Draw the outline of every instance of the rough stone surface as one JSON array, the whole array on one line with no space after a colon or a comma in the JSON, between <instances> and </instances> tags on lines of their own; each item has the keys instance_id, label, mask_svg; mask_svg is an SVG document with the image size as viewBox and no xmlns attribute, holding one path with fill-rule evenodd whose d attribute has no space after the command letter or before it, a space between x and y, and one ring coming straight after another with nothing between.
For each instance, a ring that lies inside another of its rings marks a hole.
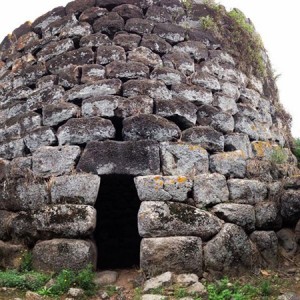
<instances>
[{"instance_id":1,"label":"rough stone surface","mask_svg":"<svg viewBox=\"0 0 300 300\"><path fill-rule=\"evenodd\" d=\"M148 274L154 275L169 271L176 272L176 273L189 272L194 273L200 276L202 275L202 243L200 238L186 236L188 237L173 237L151 238L146 238L141 241L141 269Z\"/></svg>"},{"instance_id":2,"label":"rough stone surface","mask_svg":"<svg viewBox=\"0 0 300 300\"><path fill-rule=\"evenodd\" d=\"M222 202L229 202L229 193L227 185L225 176L215 173L213 174L202 174L194 177L194 199L197 207L201 208L205 207L209 207Z\"/></svg>"},{"instance_id":3,"label":"rough stone surface","mask_svg":"<svg viewBox=\"0 0 300 300\"><path fill-rule=\"evenodd\" d=\"M177 201L182 202L188 200L188 194L191 192L193 184L191 180L184 176L155 176L150 176L135 177L135 182L139 198L142 201Z\"/></svg>"},{"instance_id":4,"label":"rough stone surface","mask_svg":"<svg viewBox=\"0 0 300 300\"><path fill-rule=\"evenodd\" d=\"M92 142L88 143L78 163L77 170L89 173L92 173L100 175L105 174L125 174L138 176L139 175L145 175L158 174L159 172L160 161L159 156L159 147L157 143L152 141L131 141L125 142L108 141L104 142Z\"/></svg>"},{"instance_id":5,"label":"rough stone surface","mask_svg":"<svg viewBox=\"0 0 300 300\"><path fill-rule=\"evenodd\" d=\"M300 206L299 195L300 197L299 191L295 190L287 190L283 192L281 199L281 214L284 220L288 222L294 223L298 221L300 217Z\"/></svg>"},{"instance_id":6,"label":"rough stone surface","mask_svg":"<svg viewBox=\"0 0 300 300\"><path fill-rule=\"evenodd\" d=\"M54 177L51 181L51 202L57 204L62 204L66 203L73 204L79 204L94 205L97 199L99 189L100 185L100 177L96 175L88 174L77 174L73 175L67 175L58 177Z\"/></svg>"},{"instance_id":7,"label":"rough stone surface","mask_svg":"<svg viewBox=\"0 0 300 300\"><path fill-rule=\"evenodd\" d=\"M162 274L155 277L151 278L144 283L144 285L143 292L147 292L152 290L155 289L164 287L172 285L172 284L174 280L174 274L170 272L166 272Z\"/></svg>"},{"instance_id":8,"label":"rough stone surface","mask_svg":"<svg viewBox=\"0 0 300 300\"><path fill-rule=\"evenodd\" d=\"M257 203L255 207L256 223L256 228L260 229L261 230L275 230L281 228L282 224L282 219L279 212L278 205L276 202L266 201L258 203Z\"/></svg>"},{"instance_id":9,"label":"rough stone surface","mask_svg":"<svg viewBox=\"0 0 300 300\"><path fill-rule=\"evenodd\" d=\"M200 237L205 240L210 238L220 231L222 225L222 221L215 217L210 213L185 204L173 202L147 201L143 201L138 214L138 222L139 234L143 237L148 237L181 236L187 236L191 235Z\"/></svg>"},{"instance_id":10,"label":"rough stone surface","mask_svg":"<svg viewBox=\"0 0 300 300\"><path fill-rule=\"evenodd\" d=\"M33 255L33 267L35 270L47 272L58 272L64 269L69 269L78 270L83 269L86 265L90 263L95 266L96 262L96 249L94 244L90 241L70 239L53 239L51 240L38 242L35 246L32 253Z\"/></svg>"},{"instance_id":11,"label":"rough stone surface","mask_svg":"<svg viewBox=\"0 0 300 300\"><path fill-rule=\"evenodd\" d=\"M278 240L278 242L282 249L284 254L288 256L291 256L295 254L297 250L297 245L296 238L294 233L291 229L287 228L283 228L277 232L276 233Z\"/></svg>"},{"instance_id":12,"label":"rough stone surface","mask_svg":"<svg viewBox=\"0 0 300 300\"><path fill-rule=\"evenodd\" d=\"M191 273L187 274L180 274L176 276L175 281L175 282L181 286L189 286L199 281L199 277L195 274Z\"/></svg>"},{"instance_id":13,"label":"rough stone surface","mask_svg":"<svg viewBox=\"0 0 300 300\"><path fill-rule=\"evenodd\" d=\"M186 143L164 142L160 144L162 164L163 175L183 175L192 177L201 173L208 173L208 155L205 149L198 145L194 145Z\"/></svg>"},{"instance_id":14,"label":"rough stone surface","mask_svg":"<svg viewBox=\"0 0 300 300\"><path fill-rule=\"evenodd\" d=\"M224 144L225 151L232 151L241 150L245 156L246 158L251 157L253 156L252 151L252 150L249 138L246 134L236 133L233 133L225 135L225 139Z\"/></svg>"},{"instance_id":15,"label":"rough stone surface","mask_svg":"<svg viewBox=\"0 0 300 300\"><path fill-rule=\"evenodd\" d=\"M96 276L94 280L94 281L97 285L102 286L111 285L116 283L118 277L118 273L115 271L102 271L97 273L96 272Z\"/></svg>"},{"instance_id":16,"label":"rough stone surface","mask_svg":"<svg viewBox=\"0 0 300 300\"><path fill-rule=\"evenodd\" d=\"M6 269L6 268L11 269L17 269L20 267L23 254L27 250L25 246L19 244L19 245L8 243L4 243L4 242L0 240L0 251L1 255L0 262L0 267Z\"/></svg>"}]
</instances>

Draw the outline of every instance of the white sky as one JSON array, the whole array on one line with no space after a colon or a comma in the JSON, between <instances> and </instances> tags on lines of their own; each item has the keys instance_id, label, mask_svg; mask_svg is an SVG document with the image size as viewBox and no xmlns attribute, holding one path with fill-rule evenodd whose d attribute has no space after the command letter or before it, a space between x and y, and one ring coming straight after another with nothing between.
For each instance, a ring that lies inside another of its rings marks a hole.
<instances>
[{"instance_id":1,"label":"white sky","mask_svg":"<svg viewBox=\"0 0 300 300\"><path fill-rule=\"evenodd\" d=\"M218 0L222 4L228 9L235 7L243 11L247 17L251 19L262 38L271 59L275 73L281 75L277 82L279 88L281 101L288 112L292 114L293 118L293 123L292 132L295 137L300 137L300 97L297 90L300 79L299 71L300 71L299 47L300 43L300 36L299 32L300 26L300 20L299 16L300 6L300 2L296 0L277 1L271 0ZM21 24L28 20L32 21L41 15L57 6L65 5L71 0L54 0L48 1L34 0L18 1L2 1L0 13L0 40L2 40L6 34L11 32Z\"/></svg>"}]
</instances>

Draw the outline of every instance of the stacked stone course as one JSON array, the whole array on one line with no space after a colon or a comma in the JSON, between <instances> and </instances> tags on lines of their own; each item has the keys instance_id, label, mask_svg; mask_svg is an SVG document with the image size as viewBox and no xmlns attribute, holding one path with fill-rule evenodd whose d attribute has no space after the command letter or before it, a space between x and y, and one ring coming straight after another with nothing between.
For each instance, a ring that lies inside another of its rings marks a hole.
<instances>
[{"instance_id":1,"label":"stacked stone course","mask_svg":"<svg viewBox=\"0 0 300 300\"><path fill-rule=\"evenodd\" d=\"M89 262L96 263L97 250L92 240L96 224L96 211L94 207L101 184L101 175L121 174L134 176L141 205L138 215L138 227L141 238L141 267L148 275L165 271L192 272L201 275L203 271L221 272L277 265L278 238L275 233L286 226L294 229L300 217L300 190L295 179L282 180L298 173L297 163L289 148L286 124L278 116L278 100L270 95L268 81L242 72L236 67L235 59L223 50L221 45L200 26L199 17L207 15L206 4L194 4L190 11L178 0L145 1L129 0L76 0L63 7L56 8L31 23L25 23L4 39L0 48L0 267L18 267L20 255L28 250L32 251L34 268L46 271L56 271L62 268L80 268ZM284 161L277 162L274 158L276 151L284 152Z\"/></svg>"}]
</instances>

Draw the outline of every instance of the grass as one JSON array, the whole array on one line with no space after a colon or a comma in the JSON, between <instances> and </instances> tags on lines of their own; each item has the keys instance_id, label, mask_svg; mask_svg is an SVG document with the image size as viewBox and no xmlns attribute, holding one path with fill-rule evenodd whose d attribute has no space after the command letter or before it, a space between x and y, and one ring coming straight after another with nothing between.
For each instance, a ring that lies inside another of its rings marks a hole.
<instances>
[{"instance_id":1,"label":"grass","mask_svg":"<svg viewBox=\"0 0 300 300\"><path fill-rule=\"evenodd\" d=\"M271 162L277 164L282 164L287 162L288 157L286 153L283 149L284 148L277 146L279 147L274 148L271 154L270 159Z\"/></svg>"},{"instance_id":2,"label":"grass","mask_svg":"<svg viewBox=\"0 0 300 300\"><path fill-rule=\"evenodd\" d=\"M298 161L299 164L300 162L300 138L296 138L298 139L294 139L294 144L292 148L292 151L293 153L296 157Z\"/></svg>"}]
</instances>

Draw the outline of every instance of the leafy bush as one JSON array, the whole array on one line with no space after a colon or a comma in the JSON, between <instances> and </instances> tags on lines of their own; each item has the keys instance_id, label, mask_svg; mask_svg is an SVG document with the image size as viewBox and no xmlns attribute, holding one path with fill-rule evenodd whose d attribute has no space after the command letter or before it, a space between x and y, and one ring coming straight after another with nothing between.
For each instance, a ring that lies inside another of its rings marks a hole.
<instances>
[{"instance_id":1,"label":"leafy bush","mask_svg":"<svg viewBox=\"0 0 300 300\"><path fill-rule=\"evenodd\" d=\"M278 146L279 147L274 148L271 155L270 159L272 163L278 164L282 164L286 162L287 162L288 157L286 152L285 152L283 148Z\"/></svg>"},{"instance_id":2,"label":"leafy bush","mask_svg":"<svg viewBox=\"0 0 300 300\"><path fill-rule=\"evenodd\" d=\"M300 138L298 138L294 140L294 144L292 150L293 153L296 157L299 163L300 163Z\"/></svg>"},{"instance_id":3,"label":"leafy bush","mask_svg":"<svg viewBox=\"0 0 300 300\"><path fill-rule=\"evenodd\" d=\"M20 271L23 272L30 272L32 269L32 253L27 251L23 254L21 263L20 267Z\"/></svg>"}]
</instances>

